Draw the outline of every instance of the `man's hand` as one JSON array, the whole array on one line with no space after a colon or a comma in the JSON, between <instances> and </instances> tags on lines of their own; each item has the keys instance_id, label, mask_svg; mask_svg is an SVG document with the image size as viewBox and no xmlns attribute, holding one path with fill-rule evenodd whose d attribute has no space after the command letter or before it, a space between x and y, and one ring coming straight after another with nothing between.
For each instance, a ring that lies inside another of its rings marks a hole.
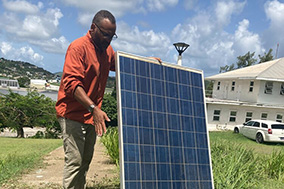
<instances>
[{"instance_id":1,"label":"man's hand","mask_svg":"<svg viewBox=\"0 0 284 189\"><path fill-rule=\"evenodd\" d=\"M161 65L162 61L159 57L158 57L149 57L149 58L157 60Z\"/></svg>"},{"instance_id":2,"label":"man's hand","mask_svg":"<svg viewBox=\"0 0 284 189\"><path fill-rule=\"evenodd\" d=\"M95 107L93 113L93 118L94 122L95 130L98 136L101 136L106 133L106 128L105 121L108 121L109 123L110 120L105 112L100 109L101 108Z\"/></svg>"}]
</instances>

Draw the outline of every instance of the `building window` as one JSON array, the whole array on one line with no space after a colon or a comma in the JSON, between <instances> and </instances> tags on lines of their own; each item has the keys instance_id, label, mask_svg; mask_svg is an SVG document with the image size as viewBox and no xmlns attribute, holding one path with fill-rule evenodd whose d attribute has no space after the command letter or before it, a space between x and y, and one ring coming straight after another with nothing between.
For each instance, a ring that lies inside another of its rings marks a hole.
<instances>
[{"instance_id":1,"label":"building window","mask_svg":"<svg viewBox=\"0 0 284 189\"><path fill-rule=\"evenodd\" d=\"M280 95L284 95L284 83L281 84Z\"/></svg>"},{"instance_id":2,"label":"building window","mask_svg":"<svg viewBox=\"0 0 284 189\"><path fill-rule=\"evenodd\" d=\"M267 120L268 114L266 113L262 113L261 116L261 120Z\"/></svg>"},{"instance_id":3,"label":"building window","mask_svg":"<svg viewBox=\"0 0 284 189\"><path fill-rule=\"evenodd\" d=\"M232 81L232 84L231 91L234 91L235 89L235 81Z\"/></svg>"},{"instance_id":4,"label":"building window","mask_svg":"<svg viewBox=\"0 0 284 189\"><path fill-rule=\"evenodd\" d=\"M273 84L273 82L269 81L267 81L265 85L265 89L264 93L267 94L272 94Z\"/></svg>"},{"instance_id":5,"label":"building window","mask_svg":"<svg viewBox=\"0 0 284 189\"><path fill-rule=\"evenodd\" d=\"M253 92L254 81L250 81L250 83L249 92Z\"/></svg>"},{"instance_id":6,"label":"building window","mask_svg":"<svg viewBox=\"0 0 284 189\"><path fill-rule=\"evenodd\" d=\"M247 122L253 119L252 118L253 113L251 112L246 112L246 117L245 122Z\"/></svg>"},{"instance_id":7,"label":"building window","mask_svg":"<svg viewBox=\"0 0 284 189\"><path fill-rule=\"evenodd\" d=\"M277 114L276 117L276 121L278 122L282 122L283 118L283 115L281 114Z\"/></svg>"},{"instance_id":8,"label":"building window","mask_svg":"<svg viewBox=\"0 0 284 189\"><path fill-rule=\"evenodd\" d=\"M230 114L229 122L235 122L236 121L237 111L231 111Z\"/></svg>"},{"instance_id":9,"label":"building window","mask_svg":"<svg viewBox=\"0 0 284 189\"><path fill-rule=\"evenodd\" d=\"M217 90L220 90L220 86L221 82L219 81L218 80L217 86Z\"/></svg>"},{"instance_id":10,"label":"building window","mask_svg":"<svg viewBox=\"0 0 284 189\"><path fill-rule=\"evenodd\" d=\"M220 116L221 110L214 110L213 119L213 121L219 121L220 120Z\"/></svg>"}]
</instances>

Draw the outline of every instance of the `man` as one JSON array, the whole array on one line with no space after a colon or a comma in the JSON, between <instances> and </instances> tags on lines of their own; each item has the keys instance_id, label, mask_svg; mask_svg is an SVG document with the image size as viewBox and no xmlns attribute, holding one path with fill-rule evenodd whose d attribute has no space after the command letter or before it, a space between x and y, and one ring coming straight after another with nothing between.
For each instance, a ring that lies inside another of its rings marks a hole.
<instances>
[{"instance_id":1,"label":"man","mask_svg":"<svg viewBox=\"0 0 284 189\"><path fill-rule=\"evenodd\" d=\"M57 112L58 119L62 129L65 157L65 161L63 183L64 188L76 188L80 189L86 187L86 175L92 158L97 135L101 136L106 130L105 121L110 121L106 113L101 110L102 101L107 79L109 74L109 70L115 70L115 60L114 51L110 45L112 39L117 38L116 31L116 21L114 17L109 11L101 10L94 16L91 27L86 35L72 42L68 48L65 59L62 78L58 95L58 100L55 107Z\"/></svg>"}]
</instances>

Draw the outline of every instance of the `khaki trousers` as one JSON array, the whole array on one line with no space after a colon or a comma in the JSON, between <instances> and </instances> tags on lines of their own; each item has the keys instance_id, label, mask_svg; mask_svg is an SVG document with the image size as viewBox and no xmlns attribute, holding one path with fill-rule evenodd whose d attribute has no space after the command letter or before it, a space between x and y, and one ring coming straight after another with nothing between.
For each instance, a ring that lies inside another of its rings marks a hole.
<instances>
[{"instance_id":1,"label":"khaki trousers","mask_svg":"<svg viewBox=\"0 0 284 189\"><path fill-rule=\"evenodd\" d=\"M86 175L93 156L95 141L96 143L96 134L95 129L93 125L85 124L68 119L64 118L57 118L60 124L62 129L64 150L65 156L65 160L63 180L63 188L70 189L82 189L86 188Z\"/></svg>"}]
</instances>

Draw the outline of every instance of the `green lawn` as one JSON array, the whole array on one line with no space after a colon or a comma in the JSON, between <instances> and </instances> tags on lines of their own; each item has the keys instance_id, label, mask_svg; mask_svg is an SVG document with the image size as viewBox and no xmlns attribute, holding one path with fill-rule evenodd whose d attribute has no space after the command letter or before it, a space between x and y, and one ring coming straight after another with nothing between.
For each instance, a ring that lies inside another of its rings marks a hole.
<instances>
[{"instance_id":1,"label":"green lawn","mask_svg":"<svg viewBox=\"0 0 284 189\"><path fill-rule=\"evenodd\" d=\"M26 170L33 167L41 162L43 156L48 153L62 145L62 139L28 139L10 138L0 137L0 185L9 179L13 178L21 173Z\"/></svg>"},{"instance_id":2,"label":"green lawn","mask_svg":"<svg viewBox=\"0 0 284 189\"><path fill-rule=\"evenodd\" d=\"M269 143L259 144L254 140L249 139L242 135L243 134L238 134L231 132L233 131L221 132L214 131L209 133L211 143L212 141L221 139L226 141L229 142L233 142L236 144L243 145L245 148L250 149L260 154L270 154L274 151L284 150L284 143L279 144L275 143Z\"/></svg>"}]
</instances>

